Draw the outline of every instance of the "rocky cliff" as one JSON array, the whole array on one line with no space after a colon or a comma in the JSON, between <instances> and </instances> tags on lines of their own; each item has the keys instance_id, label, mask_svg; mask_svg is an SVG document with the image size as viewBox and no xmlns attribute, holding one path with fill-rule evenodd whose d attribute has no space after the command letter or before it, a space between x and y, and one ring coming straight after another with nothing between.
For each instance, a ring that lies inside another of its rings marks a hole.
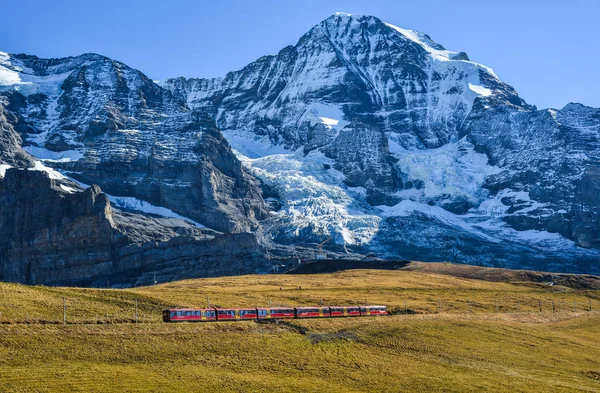
<instances>
[{"instance_id":1,"label":"rocky cliff","mask_svg":"<svg viewBox=\"0 0 600 393\"><path fill-rule=\"evenodd\" d=\"M0 181L0 247L0 280L32 284L102 286L126 286L162 282L191 277L229 275L268 271L272 266L264 257L264 251L253 234L248 233L224 235L214 231L200 228L179 219L154 217L122 211L111 207L108 197L95 185L84 190L68 187L64 179L53 178L45 171L34 171L11 168Z\"/></svg>"}]
</instances>

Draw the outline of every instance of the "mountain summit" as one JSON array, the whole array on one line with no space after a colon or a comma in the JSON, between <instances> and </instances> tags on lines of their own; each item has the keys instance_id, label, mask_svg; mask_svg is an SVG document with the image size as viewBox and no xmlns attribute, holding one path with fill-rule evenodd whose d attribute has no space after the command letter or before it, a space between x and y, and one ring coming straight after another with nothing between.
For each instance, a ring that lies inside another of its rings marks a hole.
<instances>
[{"instance_id":1,"label":"mountain summit","mask_svg":"<svg viewBox=\"0 0 600 393\"><path fill-rule=\"evenodd\" d=\"M316 244L325 242L331 253L362 255L372 252L382 257L453 261L486 265L598 273L600 252L600 156L600 110L573 103L560 110L538 110L525 102L489 68L470 60L466 53L449 51L425 34L390 25L373 16L337 13L313 27L294 44L217 79L174 78L159 86L139 71L97 54L61 59L40 59L34 56L0 54L0 174L8 179L28 177L30 173L9 168L37 168L58 178L50 189L65 193L64 187L77 192L87 184L97 184L108 193L113 210L102 210L114 229L128 239L118 244L131 250L153 249L141 223L158 215L171 222L161 241L173 243L214 238L235 248L239 233L254 255L243 271L259 271L271 262L256 257L267 248L284 260L294 255L311 255ZM5 280L49 282L31 272L41 269L41 277L65 261L57 254L50 264L23 251L23 245L50 230L34 224L29 238L21 238L13 218L4 218L0 230L13 235L0 243L14 259L2 261ZM110 251L95 255L94 263L110 263L99 275L125 268L133 278L143 264L145 270L156 268L156 262L129 264ZM210 264L219 267L195 269L189 275L218 274L228 270L230 254L212 257ZM15 200L5 190L19 191L0 182L0 213L14 212ZM96 253L78 245L77 252ZM73 271L85 271L73 260ZM63 228L51 227L61 237ZM60 210L52 218L62 220ZM185 229L191 223L200 230Z\"/></svg>"}]
</instances>

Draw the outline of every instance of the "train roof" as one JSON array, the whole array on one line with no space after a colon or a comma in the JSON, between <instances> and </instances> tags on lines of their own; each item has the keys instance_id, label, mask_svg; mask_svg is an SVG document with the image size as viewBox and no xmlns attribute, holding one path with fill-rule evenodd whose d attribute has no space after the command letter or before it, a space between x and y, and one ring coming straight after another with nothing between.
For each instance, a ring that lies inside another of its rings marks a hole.
<instances>
[{"instance_id":1,"label":"train roof","mask_svg":"<svg viewBox=\"0 0 600 393\"><path fill-rule=\"evenodd\" d=\"M257 308L255 307L247 307L243 308L215 308L218 310L254 310Z\"/></svg>"},{"instance_id":2,"label":"train roof","mask_svg":"<svg viewBox=\"0 0 600 393\"><path fill-rule=\"evenodd\" d=\"M258 307L258 309L291 309L295 308L293 306L285 307L280 306L278 307Z\"/></svg>"},{"instance_id":3,"label":"train roof","mask_svg":"<svg viewBox=\"0 0 600 393\"><path fill-rule=\"evenodd\" d=\"M306 306L296 307L297 309L314 308L327 308L331 306L322 306L316 305L314 306Z\"/></svg>"}]
</instances>

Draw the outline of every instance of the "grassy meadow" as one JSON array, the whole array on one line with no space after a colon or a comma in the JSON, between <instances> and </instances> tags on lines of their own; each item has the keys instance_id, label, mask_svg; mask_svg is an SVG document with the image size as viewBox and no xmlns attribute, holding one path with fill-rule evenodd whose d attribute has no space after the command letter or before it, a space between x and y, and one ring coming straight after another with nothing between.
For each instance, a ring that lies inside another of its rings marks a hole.
<instances>
[{"instance_id":1,"label":"grassy meadow","mask_svg":"<svg viewBox=\"0 0 600 393\"><path fill-rule=\"evenodd\" d=\"M0 392L60 392L199 391L338 392L463 391L584 392L600 391L600 290L574 288L523 281L495 282L453 276L446 265L442 275L428 267L426 271L414 269L399 271L357 270L318 275L271 275L197 279L131 289L97 289L37 287L0 283ZM160 323L160 310L174 306L204 307L208 303L222 307L274 305L313 305L322 304L387 304L396 314L388 317L291 321L294 326L304 328L305 334L286 324L243 322L168 324ZM68 325L62 326L63 296L66 300ZM135 298L138 302L139 324L134 324Z\"/></svg>"}]
</instances>

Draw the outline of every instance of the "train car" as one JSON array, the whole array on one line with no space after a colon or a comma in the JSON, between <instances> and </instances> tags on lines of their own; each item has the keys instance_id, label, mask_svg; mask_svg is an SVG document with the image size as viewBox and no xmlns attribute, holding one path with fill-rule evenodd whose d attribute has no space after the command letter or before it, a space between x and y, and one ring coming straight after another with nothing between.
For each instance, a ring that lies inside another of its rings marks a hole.
<instances>
[{"instance_id":1,"label":"train car","mask_svg":"<svg viewBox=\"0 0 600 393\"><path fill-rule=\"evenodd\" d=\"M239 309L230 308L226 309L216 309L217 321L222 321L251 320L256 320L258 317L257 308L245 308Z\"/></svg>"},{"instance_id":2,"label":"train car","mask_svg":"<svg viewBox=\"0 0 600 393\"><path fill-rule=\"evenodd\" d=\"M329 307L296 307L295 312L296 318L318 318L329 317L331 316Z\"/></svg>"},{"instance_id":3,"label":"train car","mask_svg":"<svg viewBox=\"0 0 600 393\"><path fill-rule=\"evenodd\" d=\"M166 310L163 310L163 322L193 322L212 321L216 321L216 314L214 309L170 309Z\"/></svg>"},{"instance_id":4,"label":"train car","mask_svg":"<svg viewBox=\"0 0 600 393\"><path fill-rule=\"evenodd\" d=\"M258 319L258 315L257 308L245 308L243 309L237 309L236 316L237 319L242 320L254 320Z\"/></svg>"},{"instance_id":5,"label":"train car","mask_svg":"<svg viewBox=\"0 0 600 393\"><path fill-rule=\"evenodd\" d=\"M231 308L232 309L227 308L229 309L216 309L217 319L217 321L232 321L236 320L236 311L238 310Z\"/></svg>"},{"instance_id":6,"label":"train car","mask_svg":"<svg viewBox=\"0 0 600 393\"><path fill-rule=\"evenodd\" d=\"M330 306L330 316L333 317L347 317L360 316L360 307L358 306Z\"/></svg>"},{"instance_id":7,"label":"train car","mask_svg":"<svg viewBox=\"0 0 600 393\"><path fill-rule=\"evenodd\" d=\"M387 315L387 307L385 306L360 306L360 315L363 316L376 316Z\"/></svg>"},{"instance_id":8,"label":"train car","mask_svg":"<svg viewBox=\"0 0 600 393\"><path fill-rule=\"evenodd\" d=\"M258 308L257 311L258 315L258 319L283 319L294 318L295 316L294 308L278 307L271 308Z\"/></svg>"}]
</instances>

